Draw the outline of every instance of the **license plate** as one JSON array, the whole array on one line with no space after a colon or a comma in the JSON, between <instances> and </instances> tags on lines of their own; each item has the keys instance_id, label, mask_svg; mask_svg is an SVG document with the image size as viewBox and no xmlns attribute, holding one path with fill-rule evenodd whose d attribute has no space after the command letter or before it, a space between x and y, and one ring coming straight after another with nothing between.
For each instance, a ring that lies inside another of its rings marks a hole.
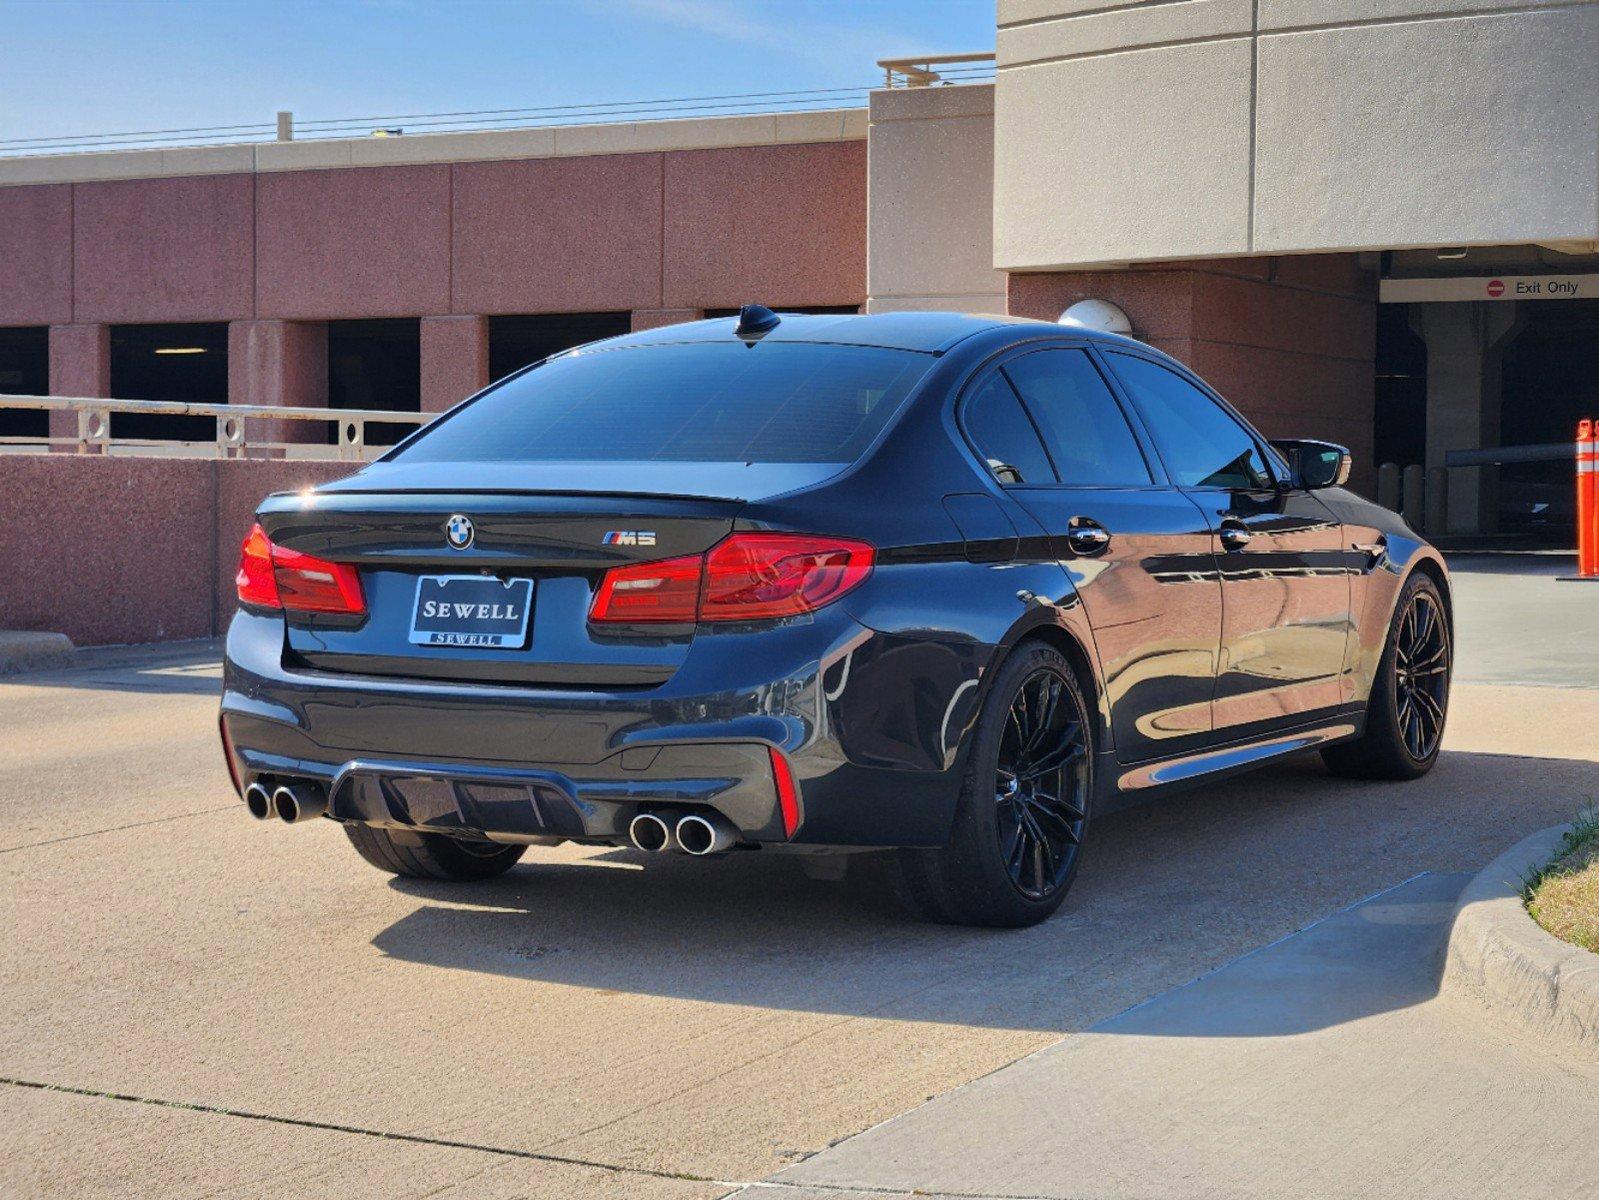
<instances>
[{"instance_id":1,"label":"license plate","mask_svg":"<svg viewBox=\"0 0 1599 1200\"><path fill-rule=\"evenodd\" d=\"M533 581L528 579L503 580L481 576L425 576L419 579L409 641L421 645L520 649L525 644L532 603Z\"/></svg>"}]
</instances>

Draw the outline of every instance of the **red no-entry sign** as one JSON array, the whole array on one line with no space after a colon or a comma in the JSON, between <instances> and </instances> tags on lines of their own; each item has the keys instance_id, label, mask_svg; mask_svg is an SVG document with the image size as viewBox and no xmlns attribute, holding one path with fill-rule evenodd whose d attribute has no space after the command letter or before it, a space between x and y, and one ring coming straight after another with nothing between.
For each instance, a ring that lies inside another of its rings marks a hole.
<instances>
[{"instance_id":1,"label":"red no-entry sign","mask_svg":"<svg viewBox=\"0 0 1599 1200\"><path fill-rule=\"evenodd\" d=\"M1504 283L1498 279L1493 279L1488 282L1486 286L1486 292L1492 298L1499 298L1503 293L1505 289Z\"/></svg>"}]
</instances>

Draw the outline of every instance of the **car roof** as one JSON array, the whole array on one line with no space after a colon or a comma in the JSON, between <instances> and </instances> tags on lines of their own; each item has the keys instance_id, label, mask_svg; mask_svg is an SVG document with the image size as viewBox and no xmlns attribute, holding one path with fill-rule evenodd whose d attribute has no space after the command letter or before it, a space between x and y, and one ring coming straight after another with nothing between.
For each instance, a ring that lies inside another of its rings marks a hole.
<instances>
[{"instance_id":1,"label":"car roof","mask_svg":"<svg viewBox=\"0 0 1599 1200\"><path fill-rule=\"evenodd\" d=\"M764 342L828 343L938 353L975 334L1012 325L1060 330L1050 323L1002 315L972 314L938 311L904 311L870 314L800 314L778 311L780 322L758 338ZM608 339L580 348L588 350L693 342L736 341L737 317L725 317L670 325Z\"/></svg>"}]
</instances>

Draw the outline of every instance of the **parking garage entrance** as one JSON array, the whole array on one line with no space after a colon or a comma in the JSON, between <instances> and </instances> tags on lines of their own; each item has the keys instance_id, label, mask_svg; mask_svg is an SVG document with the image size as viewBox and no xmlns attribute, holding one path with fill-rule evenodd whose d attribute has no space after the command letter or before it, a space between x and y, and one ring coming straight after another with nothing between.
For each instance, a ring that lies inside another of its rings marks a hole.
<instances>
[{"instance_id":1,"label":"parking garage entrance","mask_svg":"<svg viewBox=\"0 0 1599 1200\"><path fill-rule=\"evenodd\" d=\"M1532 277L1507 271L1502 275L1384 279L1377 331L1375 441L1377 462L1426 468L1429 498L1442 486L1446 495L1425 507L1447 519L1426 532L1484 545L1569 548L1575 541L1573 434L1578 420L1599 415L1599 274ZM1564 284L1550 291L1551 278Z\"/></svg>"}]
</instances>

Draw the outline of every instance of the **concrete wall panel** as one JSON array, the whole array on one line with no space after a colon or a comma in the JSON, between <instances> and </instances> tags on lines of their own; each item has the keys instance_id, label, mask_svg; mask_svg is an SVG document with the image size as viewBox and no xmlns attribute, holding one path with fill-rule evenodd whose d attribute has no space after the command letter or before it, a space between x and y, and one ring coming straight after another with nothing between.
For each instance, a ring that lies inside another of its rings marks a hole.
<instances>
[{"instance_id":1,"label":"concrete wall panel","mask_svg":"<svg viewBox=\"0 0 1599 1200\"><path fill-rule=\"evenodd\" d=\"M1039 270L1068 265L1247 252L1249 241L1251 51L1248 37L1053 62L1001 71L996 87L995 265L1001 268Z\"/></svg>"},{"instance_id":2,"label":"concrete wall panel","mask_svg":"<svg viewBox=\"0 0 1599 1200\"><path fill-rule=\"evenodd\" d=\"M1488 244L1599 237L1599 4L1575 8L1392 23L1263 37L1260 42L1255 250Z\"/></svg>"},{"instance_id":3,"label":"concrete wall panel","mask_svg":"<svg viewBox=\"0 0 1599 1200\"><path fill-rule=\"evenodd\" d=\"M1231 35L1248 35L1252 30L1252 0L1182 0L1176 3L1160 3L1092 10L998 29L996 45L997 62L1005 66L1187 41L1205 40Z\"/></svg>"},{"instance_id":4,"label":"concrete wall panel","mask_svg":"<svg viewBox=\"0 0 1599 1200\"><path fill-rule=\"evenodd\" d=\"M450 166L430 165L331 171L305 171L258 176L258 206L256 300L259 316L295 319L332 319L415 315L449 312Z\"/></svg>"},{"instance_id":5,"label":"concrete wall panel","mask_svg":"<svg viewBox=\"0 0 1599 1200\"><path fill-rule=\"evenodd\" d=\"M1592 0L1154 0L1143 3L1100 3L1095 0L1001 0L996 96L995 265L1037 271L1221 256L1496 244L1595 243L1599 234L1599 4Z\"/></svg>"},{"instance_id":6,"label":"concrete wall panel","mask_svg":"<svg viewBox=\"0 0 1599 1200\"><path fill-rule=\"evenodd\" d=\"M247 175L220 175L89 183L74 185L74 321L83 322L225 321L250 316L254 249L252 231L254 181Z\"/></svg>"},{"instance_id":7,"label":"concrete wall panel","mask_svg":"<svg viewBox=\"0 0 1599 1200\"><path fill-rule=\"evenodd\" d=\"M1003 312L1005 275L993 269L993 88L976 86L882 90L871 94L868 151L869 209L867 283L869 311L952 308L967 311Z\"/></svg>"},{"instance_id":8,"label":"concrete wall panel","mask_svg":"<svg viewBox=\"0 0 1599 1200\"><path fill-rule=\"evenodd\" d=\"M673 152L665 155L665 236L662 307L724 307L752 301L781 305L861 304L866 296L866 153L861 141Z\"/></svg>"},{"instance_id":9,"label":"concrete wall panel","mask_svg":"<svg viewBox=\"0 0 1599 1200\"><path fill-rule=\"evenodd\" d=\"M70 185L46 185L0 189L0 326L41 325L72 321L72 202Z\"/></svg>"},{"instance_id":10,"label":"concrete wall panel","mask_svg":"<svg viewBox=\"0 0 1599 1200\"><path fill-rule=\"evenodd\" d=\"M241 543L260 500L270 492L301 488L349 474L350 463L243 461L52 455L7 458L7 486L0 490L0 571L10 583L0 591L0 628L64 632L80 645L139 643L209 636L224 631L235 607L234 576ZM32 517L41 511L52 515L52 538L24 539Z\"/></svg>"},{"instance_id":11,"label":"concrete wall panel","mask_svg":"<svg viewBox=\"0 0 1599 1200\"><path fill-rule=\"evenodd\" d=\"M657 154L642 154L464 164L454 166L454 311L465 313L521 313L620 310L660 306L662 158Z\"/></svg>"},{"instance_id":12,"label":"concrete wall panel","mask_svg":"<svg viewBox=\"0 0 1599 1200\"><path fill-rule=\"evenodd\" d=\"M420 324L420 360L421 382L420 408L422 412L445 412L489 383L489 345L488 320L480 316L443 316L424 318Z\"/></svg>"}]
</instances>

